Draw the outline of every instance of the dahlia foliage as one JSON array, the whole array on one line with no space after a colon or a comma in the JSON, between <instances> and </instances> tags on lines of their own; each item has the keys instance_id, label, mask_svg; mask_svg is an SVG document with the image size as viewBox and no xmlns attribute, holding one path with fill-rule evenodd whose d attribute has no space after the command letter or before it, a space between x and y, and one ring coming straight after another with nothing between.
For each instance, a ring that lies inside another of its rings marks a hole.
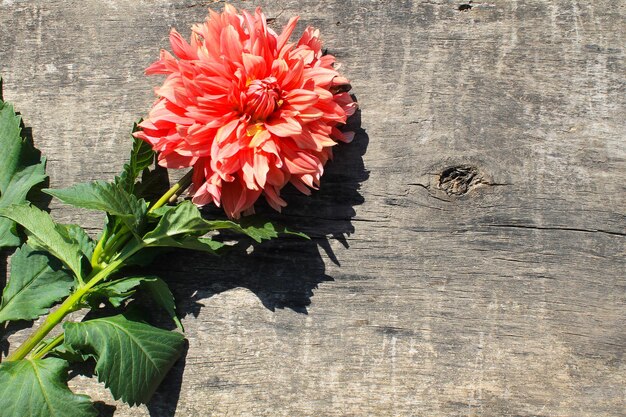
<instances>
[{"instance_id":1,"label":"dahlia foliage","mask_svg":"<svg viewBox=\"0 0 626 417\"><path fill-rule=\"evenodd\" d=\"M318 30L308 27L297 42L290 44L289 39L299 19L293 17L279 35L268 27L263 13L258 8L253 15L243 10L240 15L234 7L227 5L222 14L211 11L204 24L193 25L190 43L175 30L170 33L171 48L176 56L162 50L160 59L147 69L146 74L167 74L164 84L155 89L158 99L134 136L150 143L159 154L159 164L168 168L193 167L192 201L199 206L212 202L222 206L229 217L237 218L252 211L254 203L263 194L270 205L278 211L287 204L280 196L281 189L289 182L306 195L318 187L325 163L332 157L332 148L338 141L349 142L353 137L353 132L343 132L338 129L357 108L349 93L349 81L338 73L334 56L323 54Z\"/></svg>"}]
</instances>

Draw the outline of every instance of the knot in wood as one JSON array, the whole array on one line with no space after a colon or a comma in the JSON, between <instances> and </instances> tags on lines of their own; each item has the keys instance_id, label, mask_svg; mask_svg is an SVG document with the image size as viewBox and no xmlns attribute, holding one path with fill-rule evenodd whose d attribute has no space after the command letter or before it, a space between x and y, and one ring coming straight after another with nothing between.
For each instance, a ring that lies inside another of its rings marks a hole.
<instances>
[{"instance_id":1,"label":"knot in wood","mask_svg":"<svg viewBox=\"0 0 626 417\"><path fill-rule=\"evenodd\" d=\"M464 195L473 187L482 182L482 177L477 168L470 166L455 166L453 167L447 168L439 175L438 187L448 195Z\"/></svg>"},{"instance_id":2,"label":"knot in wood","mask_svg":"<svg viewBox=\"0 0 626 417\"><path fill-rule=\"evenodd\" d=\"M468 3L459 5L458 8L459 11L470 11L472 8L473 7L471 3L473 2L471 1Z\"/></svg>"}]
</instances>

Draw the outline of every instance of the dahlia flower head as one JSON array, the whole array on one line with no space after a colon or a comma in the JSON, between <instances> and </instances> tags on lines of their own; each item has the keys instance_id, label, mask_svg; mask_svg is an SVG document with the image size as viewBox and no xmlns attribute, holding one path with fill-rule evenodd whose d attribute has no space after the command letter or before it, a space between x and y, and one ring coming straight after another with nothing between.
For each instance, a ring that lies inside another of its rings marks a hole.
<instances>
[{"instance_id":1,"label":"dahlia flower head","mask_svg":"<svg viewBox=\"0 0 626 417\"><path fill-rule=\"evenodd\" d=\"M226 5L223 14L210 10L205 23L193 25L189 43L174 28L170 34L170 43L175 56L162 49L160 59L147 68L146 74L167 74L164 84L154 90L158 98L135 136L149 143L158 154L158 163L167 168L194 167L190 193L195 204L201 206L212 202L222 207L231 219L253 212L253 204L263 195L271 207L279 211L287 204L279 194L288 182L307 195L319 186L325 163L332 157L332 149L339 141L350 142L355 134L338 130L356 110L357 106L349 94L349 81L338 73L335 57L323 54L319 31L309 26L296 43L289 43L299 17L293 17L279 35L268 27L264 14L258 8L253 15L243 10L240 15L234 7Z\"/></svg>"}]
</instances>

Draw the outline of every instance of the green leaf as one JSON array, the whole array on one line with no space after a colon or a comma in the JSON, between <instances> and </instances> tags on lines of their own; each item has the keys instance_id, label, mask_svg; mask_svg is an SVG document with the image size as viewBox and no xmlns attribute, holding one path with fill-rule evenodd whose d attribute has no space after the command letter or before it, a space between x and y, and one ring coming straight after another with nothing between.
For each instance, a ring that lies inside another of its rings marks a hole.
<instances>
[{"instance_id":1,"label":"green leaf","mask_svg":"<svg viewBox=\"0 0 626 417\"><path fill-rule=\"evenodd\" d=\"M170 186L169 178L167 169L156 164L153 169L144 169L141 175L141 179L135 183L133 194L139 198L143 198L147 201L156 201L165 193L169 190Z\"/></svg>"},{"instance_id":2,"label":"green leaf","mask_svg":"<svg viewBox=\"0 0 626 417\"><path fill-rule=\"evenodd\" d=\"M281 234L285 234L294 235L306 239L310 239L306 234L299 232L295 232L288 229L283 226L278 226L269 221L266 221L252 216L250 217L246 217L241 220L240 225L244 232L246 234L258 242L271 239L276 238Z\"/></svg>"},{"instance_id":3,"label":"green leaf","mask_svg":"<svg viewBox=\"0 0 626 417\"><path fill-rule=\"evenodd\" d=\"M129 230L138 233L145 220L145 216L147 211L147 206L144 200L138 199L133 195L125 191L116 184L103 181L95 181L90 183L81 183L65 189L43 189L44 192L53 196L65 203L74 206L83 208L103 211L112 215L116 216L122 220Z\"/></svg>"},{"instance_id":4,"label":"green leaf","mask_svg":"<svg viewBox=\"0 0 626 417\"><path fill-rule=\"evenodd\" d=\"M166 240L177 236L193 234L199 236L211 230L210 226L207 223L202 217L197 207L188 201L184 201L171 210L167 211L161 218L155 229L145 235L143 239L148 246L160 246L159 241Z\"/></svg>"},{"instance_id":5,"label":"green leaf","mask_svg":"<svg viewBox=\"0 0 626 417\"><path fill-rule=\"evenodd\" d=\"M176 314L176 309L173 295L165 282L157 276L138 276L136 277L129 277L101 284L93 288L90 293L90 298L94 296L96 302L105 297L115 307L119 307L126 300L135 294L137 287L143 288L156 302L160 306L166 311L181 331L184 331L182 324Z\"/></svg>"},{"instance_id":6,"label":"green leaf","mask_svg":"<svg viewBox=\"0 0 626 417\"><path fill-rule=\"evenodd\" d=\"M40 152L34 147L31 139L25 135L21 128L21 118L15 113L12 105L0 100L0 208L7 207L13 204L21 204L25 202L28 193L32 187L44 181L46 177L45 170L45 159L41 157ZM15 223L7 218L0 218L0 249L3 248L19 246L21 242L15 230Z\"/></svg>"},{"instance_id":7,"label":"green leaf","mask_svg":"<svg viewBox=\"0 0 626 417\"><path fill-rule=\"evenodd\" d=\"M183 201L172 209L165 211L155 229L148 233L144 237L144 242L150 246L171 246L165 242L173 242L172 246L177 247L181 247L179 239L173 239L184 235L200 236L210 231L227 229L242 233L247 232L236 223L227 220L219 221L208 221L202 218L201 214L197 207L192 203L188 201Z\"/></svg>"},{"instance_id":8,"label":"green leaf","mask_svg":"<svg viewBox=\"0 0 626 417\"><path fill-rule=\"evenodd\" d=\"M0 412L3 417L88 417L97 416L97 412L86 395L77 395L71 392L67 385L67 362L57 358L48 358L41 360L23 360L0 363Z\"/></svg>"},{"instance_id":9,"label":"green leaf","mask_svg":"<svg viewBox=\"0 0 626 417\"><path fill-rule=\"evenodd\" d=\"M158 305L162 307L169 315L175 323L179 330L184 332L183 326L176 313L175 301L172 293L165 281L157 277L152 277L152 279L146 280L140 285L146 289Z\"/></svg>"},{"instance_id":10,"label":"green leaf","mask_svg":"<svg viewBox=\"0 0 626 417\"><path fill-rule=\"evenodd\" d=\"M244 219L244 223L241 224L242 228L245 230L246 234L258 242L265 240L269 240L278 237L278 233L273 224L269 221L265 222L259 222L261 221L254 222Z\"/></svg>"},{"instance_id":11,"label":"green leaf","mask_svg":"<svg viewBox=\"0 0 626 417\"><path fill-rule=\"evenodd\" d=\"M169 370L180 356L184 347L184 337L179 333L162 330L144 323L130 320L121 315L96 319L80 323L65 323L65 345L72 350L92 354L96 359L96 372L99 380L107 386L115 399L121 399L131 405L146 403L150 398Z\"/></svg>"},{"instance_id":12,"label":"green leaf","mask_svg":"<svg viewBox=\"0 0 626 417\"><path fill-rule=\"evenodd\" d=\"M55 223L49 214L35 207L28 205L12 205L12 206L0 209L0 216L8 218L23 226L26 230L29 245L34 249L38 249L47 251L62 261L77 276L81 277L81 258L82 254L79 245L73 240L68 237L65 229Z\"/></svg>"},{"instance_id":13,"label":"green leaf","mask_svg":"<svg viewBox=\"0 0 626 417\"><path fill-rule=\"evenodd\" d=\"M203 219L200 212L195 205L188 201L184 201L171 209L162 211L162 215L155 229L145 235L143 239L148 246L163 246L201 250L212 252L224 245L207 239L196 238L210 231L227 230L244 234L258 242L278 237L280 233L297 235L309 239L305 234L292 232L282 227L277 227L269 221L246 220L240 224L226 220L219 220L211 221Z\"/></svg>"},{"instance_id":14,"label":"green leaf","mask_svg":"<svg viewBox=\"0 0 626 417\"><path fill-rule=\"evenodd\" d=\"M118 307L135 293L135 289L148 277L129 277L110 282L106 282L98 285L91 290L89 296L89 301L93 300L97 302L103 299L107 299L114 307Z\"/></svg>"},{"instance_id":15,"label":"green leaf","mask_svg":"<svg viewBox=\"0 0 626 417\"><path fill-rule=\"evenodd\" d=\"M136 181L144 170L150 167L154 161L155 154L150 144L140 139L131 136L133 140L133 146L130 154L129 163L124 165L123 170L119 177L116 178L115 182L121 186L125 190L129 193L133 194ZM139 130L138 124L142 121L141 120L134 124L132 132L135 132Z\"/></svg>"},{"instance_id":16,"label":"green leaf","mask_svg":"<svg viewBox=\"0 0 626 417\"><path fill-rule=\"evenodd\" d=\"M11 258L11 277L3 292L2 299L0 303L0 322L19 320L31 320L47 313L52 305L69 294L74 284L74 279L68 273L61 269L60 263L41 252L37 252L27 245L22 245Z\"/></svg>"},{"instance_id":17,"label":"green leaf","mask_svg":"<svg viewBox=\"0 0 626 417\"><path fill-rule=\"evenodd\" d=\"M306 239L310 239L306 234L298 232L294 232L282 226L278 226L269 221L263 220L259 218L251 217L245 217L238 223L225 220L209 221L205 221L210 230L228 230L238 232L246 235L259 243L265 240L268 240L276 238L281 234L288 234L298 236Z\"/></svg>"},{"instance_id":18,"label":"green leaf","mask_svg":"<svg viewBox=\"0 0 626 417\"><path fill-rule=\"evenodd\" d=\"M75 241L78 245L80 249L83 254L87 259L91 259L96 243L86 232L83 228L78 225L74 224L58 224L60 230L64 230L67 238Z\"/></svg>"},{"instance_id":19,"label":"green leaf","mask_svg":"<svg viewBox=\"0 0 626 417\"><path fill-rule=\"evenodd\" d=\"M150 211L149 210L148 216L153 219L157 219L161 217L167 213L168 212L175 209L176 207L177 206L165 205L160 207L159 207Z\"/></svg>"},{"instance_id":20,"label":"green leaf","mask_svg":"<svg viewBox=\"0 0 626 417\"><path fill-rule=\"evenodd\" d=\"M83 354L69 350L65 344L60 344L49 351L46 355L46 357L53 357L62 359L70 363L75 363L86 362L91 360L91 356L87 354ZM50 338L43 341L47 344L52 341L54 338Z\"/></svg>"},{"instance_id":21,"label":"green leaf","mask_svg":"<svg viewBox=\"0 0 626 417\"><path fill-rule=\"evenodd\" d=\"M164 237L151 244L151 247L164 247L186 249L210 253L216 255L218 250L226 245L224 243L207 238L200 238L193 236L185 236L181 237Z\"/></svg>"}]
</instances>

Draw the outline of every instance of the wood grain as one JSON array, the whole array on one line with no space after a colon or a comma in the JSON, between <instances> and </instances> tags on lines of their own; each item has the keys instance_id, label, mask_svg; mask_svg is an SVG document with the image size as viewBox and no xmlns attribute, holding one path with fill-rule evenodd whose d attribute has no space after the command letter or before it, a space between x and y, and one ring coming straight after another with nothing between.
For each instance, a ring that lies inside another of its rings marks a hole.
<instances>
[{"instance_id":1,"label":"wood grain","mask_svg":"<svg viewBox=\"0 0 626 417\"><path fill-rule=\"evenodd\" d=\"M295 13L302 16L298 31L310 24L322 29L326 47L341 61L362 109L355 143L340 148L323 181L322 189L310 199L288 192L289 205L281 219L315 236L311 243L292 239L258 247L247 257L243 247L218 260L183 251L153 267L175 290L189 341L188 352L147 407L131 408L113 401L94 380L78 374L70 384L100 401L103 415L146 416L626 416L626 146L623 141L626 130L626 2L620 1L519 0L482 2L387 0L232 1L237 8L261 5L278 29ZM188 35L190 24L203 20L208 7L222 9L222 2L109 0L55 1L3 0L0 6L0 62L6 97L22 112L47 160L53 188L94 179L110 179L120 170L128 150L128 132L134 120L146 114L159 78L146 78L142 71L165 47L170 26ZM96 235L103 221L94 213L70 209L52 202L52 214L63 222L80 222ZM12 345L26 336L19 331L8 338Z\"/></svg>"}]
</instances>

